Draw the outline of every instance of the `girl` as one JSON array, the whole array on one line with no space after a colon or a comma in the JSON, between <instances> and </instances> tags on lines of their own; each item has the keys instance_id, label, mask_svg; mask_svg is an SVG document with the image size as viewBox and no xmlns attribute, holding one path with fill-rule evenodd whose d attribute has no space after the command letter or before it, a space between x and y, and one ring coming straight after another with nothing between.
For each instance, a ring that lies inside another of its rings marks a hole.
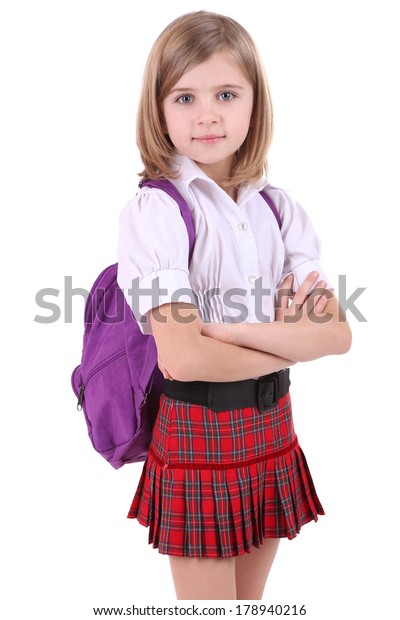
<instances>
[{"instance_id":1,"label":"girl","mask_svg":"<svg viewBox=\"0 0 400 620\"><path fill-rule=\"evenodd\" d=\"M178 599L260 599L281 537L294 538L304 524L324 513L293 427L289 389L289 367L295 363L349 350L350 332L319 264L319 244L305 211L286 193L269 185L263 177L272 133L272 108L262 64L253 42L244 28L228 17L202 11L181 16L166 28L154 44L146 66L137 123L137 140L144 166L142 178L170 178L191 208L197 238L188 270L188 234L176 202L159 189L142 188L120 215L119 264L118 281L130 304L134 293L139 301L135 315L144 333L153 333L157 346L160 366L166 381L146 463L128 516L149 527L149 542L169 559ZM281 229L260 192L267 191L279 214ZM277 289L280 303L275 316L274 300ZM290 305L288 289L296 291Z\"/></svg>"}]
</instances>

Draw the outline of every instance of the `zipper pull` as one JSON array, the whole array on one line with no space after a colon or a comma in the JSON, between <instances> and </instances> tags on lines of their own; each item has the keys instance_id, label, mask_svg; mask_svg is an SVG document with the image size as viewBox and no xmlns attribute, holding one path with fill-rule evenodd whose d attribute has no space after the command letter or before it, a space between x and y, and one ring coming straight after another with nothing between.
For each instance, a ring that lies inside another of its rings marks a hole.
<instances>
[{"instance_id":1,"label":"zipper pull","mask_svg":"<svg viewBox=\"0 0 400 620\"><path fill-rule=\"evenodd\" d=\"M81 385L80 387L79 398L78 396L77 410L81 412L82 408L84 397L84 389L85 391L84 385Z\"/></svg>"}]
</instances>

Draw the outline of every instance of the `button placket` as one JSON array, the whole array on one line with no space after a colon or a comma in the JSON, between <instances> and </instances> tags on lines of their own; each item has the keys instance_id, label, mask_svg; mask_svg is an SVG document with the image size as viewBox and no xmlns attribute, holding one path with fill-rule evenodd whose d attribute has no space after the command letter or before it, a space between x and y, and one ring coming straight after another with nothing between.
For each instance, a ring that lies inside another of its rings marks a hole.
<instances>
[{"instance_id":1,"label":"button placket","mask_svg":"<svg viewBox=\"0 0 400 620\"><path fill-rule=\"evenodd\" d=\"M241 257L243 275L248 283L249 294L258 276L259 268L258 250L254 235L249 222L247 220L247 212L238 204L239 209L234 211L230 209L226 212L226 216L231 224L237 241L238 247Z\"/></svg>"}]
</instances>

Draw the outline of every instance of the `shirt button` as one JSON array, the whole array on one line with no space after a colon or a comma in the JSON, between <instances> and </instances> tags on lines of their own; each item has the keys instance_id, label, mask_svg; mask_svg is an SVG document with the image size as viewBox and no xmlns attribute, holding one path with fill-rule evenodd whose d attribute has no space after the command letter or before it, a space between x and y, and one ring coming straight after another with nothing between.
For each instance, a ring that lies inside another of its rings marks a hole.
<instances>
[{"instance_id":1,"label":"shirt button","mask_svg":"<svg viewBox=\"0 0 400 620\"><path fill-rule=\"evenodd\" d=\"M251 283L254 283L256 281L256 277L255 275L251 275L248 277L248 281Z\"/></svg>"},{"instance_id":2,"label":"shirt button","mask_svg":"<svg viewBox=\"0 0 400 620\"><path fill-rule=\"evenodd\" d=\"M240 223L239 225L238 223L238 228L240 231L244 231L247 230L248 227L246 223Z\"/></svg>"}]
</instances>

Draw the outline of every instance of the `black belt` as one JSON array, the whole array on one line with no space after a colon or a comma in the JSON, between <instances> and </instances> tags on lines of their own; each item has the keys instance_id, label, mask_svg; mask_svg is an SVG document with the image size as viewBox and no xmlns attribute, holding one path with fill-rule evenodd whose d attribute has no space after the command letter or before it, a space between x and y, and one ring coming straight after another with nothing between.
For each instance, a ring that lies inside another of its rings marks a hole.
<instances>
[{"instance_id":1,"label":"black belt","mask_svg":"<svg viewBox=\"0 0 400 620\"><path fill-rule=\"evenodd\" d=\"M263 376L256 380L252 379L248 380L231 382L204 382L200 381L186 382L166 380L164 384L164 394L170 398L204 406L217 412L248 407L257 407L260 413L264 413L276 406L280 398L288 392L290 384L289 368Z\"/></svg>"}]
</instances>

